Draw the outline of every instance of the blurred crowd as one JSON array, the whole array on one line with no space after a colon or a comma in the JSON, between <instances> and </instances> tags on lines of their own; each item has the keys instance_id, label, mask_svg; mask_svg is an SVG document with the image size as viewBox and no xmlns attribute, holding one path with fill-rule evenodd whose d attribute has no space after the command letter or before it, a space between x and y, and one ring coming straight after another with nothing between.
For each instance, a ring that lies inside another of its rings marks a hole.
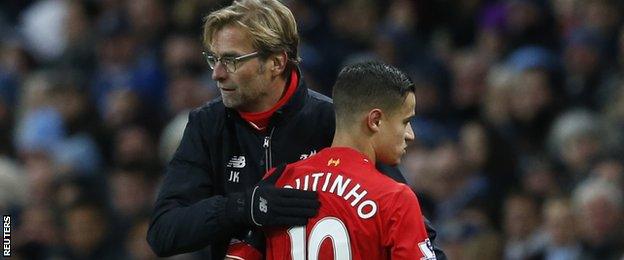
<instances>
[{"instance_id":1,"label":"blurred crowd","mask_svg":"<svg viewBox=\"0 0 624 260\"><path fill-rule=\"evenodd\" d=\"M615 0L285 0L297 19L300 34L303 78L311 88L328 95L339 69L347 63L376 59L405 70L416 83L417 116L412 122L417 138L399 167L419 196L424 212L438 230L437 241L451 259L623 259L624 251L624 50L623 1ZM231 1L209 0L166 1L162 0L3 0L0 4L0 213L13 215L13 256L19 259L155 259L145 240L150 210L167 163L176 148L186 123L188 111L219 95L201 54L202 18L212 10L227 5ZM185 254L174 259L195 259L199 255Z\"/></svg>"}]
</instances>

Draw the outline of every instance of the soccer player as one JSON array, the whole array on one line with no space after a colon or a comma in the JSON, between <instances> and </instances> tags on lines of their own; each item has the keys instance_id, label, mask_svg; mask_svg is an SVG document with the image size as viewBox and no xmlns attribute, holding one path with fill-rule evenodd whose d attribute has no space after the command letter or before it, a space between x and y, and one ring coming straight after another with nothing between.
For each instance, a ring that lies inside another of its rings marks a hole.
<instances>
[{"instance_id":1,"label":"soccer player","mask_svg":"<svg viewBox=\"0 0 624 260\"><path fill-rule=\"evenodd\" d=\"M375 161L396 166L405 152L408 142L415 138L409 120L414 116L415 106L414 86L404 73L393 67L379 63L361 63L344 68L339 75L333 91L336 120L336 132L331 146L304 160L278 168L265 176L264 185L275 183L276 187L317 192L321 205L318 215L310 219L306 226L286 228L268 228L264 230L266 235L266 259L436 259L427 235L417 198L409 187L393 180L378 171L375 166ZM236 243L231 245L227 256L234 259L252 259L261 257L260 252L252 252L252 247ZM259 209L266 212L277 211L281 209L268 207L260 199Z\"/></svg>"}]
</instances>

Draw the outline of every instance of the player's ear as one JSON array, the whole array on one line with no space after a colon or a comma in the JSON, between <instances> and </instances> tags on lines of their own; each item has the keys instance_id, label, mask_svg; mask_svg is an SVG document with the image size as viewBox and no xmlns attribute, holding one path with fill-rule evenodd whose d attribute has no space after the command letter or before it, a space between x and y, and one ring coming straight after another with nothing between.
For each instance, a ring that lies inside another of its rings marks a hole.
<instances>
[{"instance_id":1,"label":"player's ear","mask_svg":"<svg viewBox=\"0 0 624 260\"><path fill-rule=\"evenodd\" d=\"M376 108L377 109L370 110L367 115L367 119L366 121L368 129L372 131L373 132L378 132L380 126L383 113L381 110Z\"/></svg>"},{"instance_id":2,"label":"player's ear","mask_svg":"<svg viewBox=\"0 0 624 260\"><path fill-rule=\"evenodd\" d=\"M274 54L270 57L271 61L269 64L269 67L271 71L272 76L277 76L281 75L284 71L285 70L288 59L287 54L284 50L283 52Z\"/></svg>"}]
</instances>

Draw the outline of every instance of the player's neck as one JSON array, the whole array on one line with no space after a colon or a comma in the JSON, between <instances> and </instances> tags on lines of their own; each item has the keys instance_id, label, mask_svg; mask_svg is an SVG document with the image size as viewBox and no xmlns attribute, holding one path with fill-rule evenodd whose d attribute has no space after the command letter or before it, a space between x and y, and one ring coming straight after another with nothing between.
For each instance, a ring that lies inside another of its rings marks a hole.
<instances>
[{"instance_id":1,"label":"player's neck","mask_svg":"<svg viewBox=\"0 0 624 260\"><path fill-rule=\"evenodd\" d=\"M358 151L358 152L362 153L367 156L370 161L375 162L375 154L373 149L369 138L358 134L351 131L344 131L336 130L333 141L331 147L348 147Z\"/></svg>"}]
</instances>

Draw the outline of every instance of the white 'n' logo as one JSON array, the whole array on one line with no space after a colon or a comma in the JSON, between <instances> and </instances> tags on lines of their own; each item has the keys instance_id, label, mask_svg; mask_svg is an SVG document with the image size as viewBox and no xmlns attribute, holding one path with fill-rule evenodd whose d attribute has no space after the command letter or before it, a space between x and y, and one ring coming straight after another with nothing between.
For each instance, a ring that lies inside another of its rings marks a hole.
<instances>
[{"instance_id":1,"label":"white 'n' logo","mask_svg":"<svg viewBox=\"0 0 624 260\"><path fill-rule=\"evenodd\" d=\"M241 168L245 167L246 163L245 158L244 156L233 156L227 164L227 167L240 168Z\"/></svg>"},{"instance_id":2,"label":"white 'n' logo","mask_svg":"<svg viewBox=\"0 0 624 260\"><path fill-rule=\"evenodd\" d=\"M259 199L260 201L259 206L259 210L264 213L267 213L268 211L268 207L267 200L264 198L260 197Z\"/></svg>"},{"instance_id":3,"label":"white 'n' logo","mask_svg":"<svg viewBox=\"0 0 624 260\"><path fill-rule=\"evenodd\" d=\"M315 150L311 150L309 154L301 154L300 156L300 160L306 159L310 157L311 156L315 155L318 152Z\"/></svg>"}]
</instances>

